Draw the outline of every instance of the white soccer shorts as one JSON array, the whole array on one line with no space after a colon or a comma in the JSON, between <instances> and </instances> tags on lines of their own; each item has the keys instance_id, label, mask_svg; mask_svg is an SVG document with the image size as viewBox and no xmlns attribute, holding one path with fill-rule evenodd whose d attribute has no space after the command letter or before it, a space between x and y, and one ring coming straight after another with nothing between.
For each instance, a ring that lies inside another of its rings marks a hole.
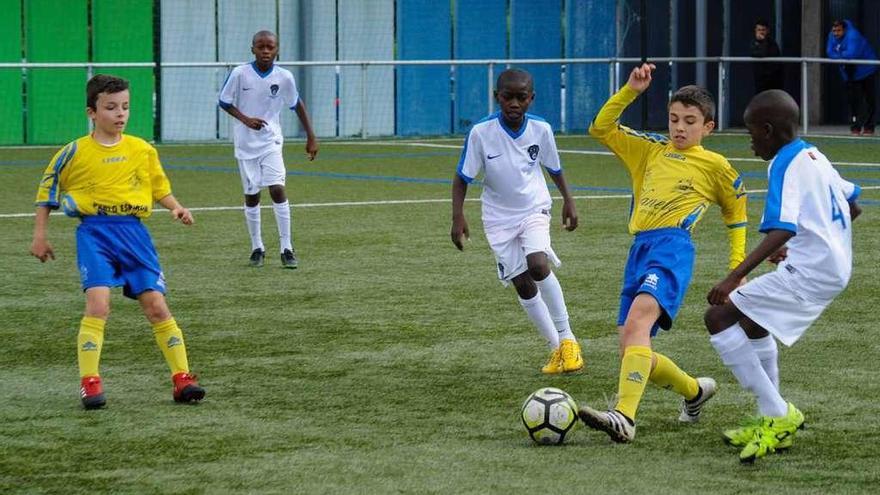
<instances>
[{"instance_id":1,"label":"white soccer shorts","mask_svg":"<svg viewBox=\"0 0 880 495\"><path fill-rule=\"evenodd\" d=\"M527 217L517 225L510 227L504 227L488 229L485 232L487 240L495 256L499 279L506 287L510 280L528 269L526 256L536 252L545 252L554 266L559 266L561 262L552 249L550 238L550 214L537 213Z\"/></svg>"},{"instance_id":2,"label":"white soccer shorts","mask_svg":"<svg viewBox=\"0 0 880 495\"><path fill-rule=\"evenodd\" d=\"M261 188L276 185L285 185L286 175L286 169L284 164L282 155L280 151L273 151L254 159L242 159L238 160L243 189L245 195L250 195L257 194Z\"/></svg>"},{"instance_id":3,"label":"white soccer shorts","mask_svg":"<svg viewBox=\"0 0 880 495\"><path fill-rule=\"evenodd\" d=\"M780 271L774 271L756 278L731 293L729 299L743 314L766 330L787 346L793 345L820 315L831 301L819 302L803 297L789 283L790 279Z\"/></svg>"}]
</instances>

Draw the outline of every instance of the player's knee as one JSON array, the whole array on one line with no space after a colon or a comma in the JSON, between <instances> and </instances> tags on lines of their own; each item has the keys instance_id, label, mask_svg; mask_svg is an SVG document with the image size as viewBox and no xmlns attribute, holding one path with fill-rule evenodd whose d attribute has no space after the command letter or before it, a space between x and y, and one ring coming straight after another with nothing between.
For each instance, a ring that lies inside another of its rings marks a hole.
<instances>
[{"instance_id":1,"label":"player's knee","mask_svg":"<svg viewBox=\"0 0 880 495\"><path fill-rule=\"evenodd\" d=\"M108 319L110 313L110 309L109 302L102 302L91 302L87 303L85 311L85 316L106 320Z\"/></svg>"},{"instance_id":2,"label":"player's knee","mask_svg":"<svg viewBox=\"0 0 880 495\"><path fill-rule=\"evenodd\" d=\"M171 318L171 315L169 310L163 299L154 299L142 305L143 307L143 311L145 315L150 322L158 322L165 321Z\"/></svg>"},{"instance_id":3,"label":"player's knee","mask_svg":"<svg viewBox=\"0 0 880 495\"><path fill-rule=\"evenodd\" d=\"M528 272L531 278L536 281L541 281L548 277L550 273L549 267L545 260L542 264L541 262L535 263L529 263Z\"/></svg>"},{"instance_id":4,"label":"player's knee","mask_svg":"<svg viewBox=\"0 0 880 495\"><path fill-rule=\"evenodd\" d=\"M704 314L704 323L710 334L715 334L721 331L721 306L713 306L708 308Z\"/></svg>"},{"instance_id":5,"label":"player's knee","mask_svg":"<svg viewBox=\"0 0 880 495\"><path fill-rule=\"evenodd\" d=\"M537 295L537 287L532 278L528 273L523 273L513 278L511 281L519 297L525 300L531 299Z\"/></svg>"}]
</instances>

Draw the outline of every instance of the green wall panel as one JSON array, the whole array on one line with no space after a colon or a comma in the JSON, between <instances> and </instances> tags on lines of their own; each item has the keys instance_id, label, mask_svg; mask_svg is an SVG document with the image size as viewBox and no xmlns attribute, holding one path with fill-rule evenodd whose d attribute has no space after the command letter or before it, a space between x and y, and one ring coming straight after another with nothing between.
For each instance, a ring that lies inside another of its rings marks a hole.
<instances>
[{"instance_id":1,"label":"green wall panel","mask_svg":"<svg viewBox=\"0 0 880 495\"><path fill-rule=\"evenodd\" d=\"M92 0L93 41L93 62L151 62L153 58L153 2L141 0Z\"/></svg>"},{"instance_id":2,"label":"green wall panel","mask_svg":"<svg viewBox=\"0 0 880 495\"><path fill-rule=\"evenodd\" d=\"M92 0L93 41L92 46L93 62L153 62L153 2L141 0ZM144 68L107 68L94 71L120 76L130 81L131 113L126 132L149 140L154 138L153 94L155 90L155 83L152 69Z\"/></svg>"},{"instance_id":3,"label":"green wall panel","mask_svg":"<svg viewBox=\"0 0 880 495\"><path fill-rule=\"evenodd\" d=\"M27 142L33 144L56 144L70 141L86 133L88 129L85 113L85 95L86 69L30 69L27 78ZM88 0L25 0L26 57L29 62L86 62L88 58Z\"/></svg>"},{"instance_id":4,"label":"green wall panel","mask_svg":"<svg viewBox=\"0 0 880 495\"><path fill-rule=\"evenodd\" d=\"M20 69L2 69L0 73L0 94L4 95L3 103L0 107L0 135L0 145L17 144L23 143L22 84ZM0 0L0 31L0 62L20 62L22 57L21 34L21 0Z\"/></svg>"}]
</instances>

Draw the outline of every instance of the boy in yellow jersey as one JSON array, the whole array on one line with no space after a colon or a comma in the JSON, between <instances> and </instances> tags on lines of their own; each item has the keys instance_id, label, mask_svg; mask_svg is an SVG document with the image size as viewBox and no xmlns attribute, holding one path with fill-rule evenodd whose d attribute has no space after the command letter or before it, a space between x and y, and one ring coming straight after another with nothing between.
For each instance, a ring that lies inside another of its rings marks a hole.
<instances>
[{"instance_id":1,"label":"boy in yellow jersey","mask_svg":"<svg viewBox=\"0 0 880 495\"><path fill-rule=\"evenodd\" d=\"M691 237L691 231L712 202L719 205L728 228L730 247L729 268L735 268L745 257L746 198L740 176L722 156L704 149L700 143L714 128L714 106L710 93L696 86L685 86L672 95L668 108L669 137L637 132L619 124L620 115L650 84L654 64L643 64L631 72L627 84L607 101L592 123L590 133L621 159L632 178L633 201L628 231L635 235L625 270L617 325L622 356L617 404L608 411L598 411L589 407L580 408L579 416L589 427L606 432L615 442L631 442L635 435L635 415L647 382L672 390L683 396L679 421L690 423L698 421L702 406L715 394L716 384L712 378L694 378L683 372L670 358L651 350L651 340L659 328L669 330L678 311L691 278L695 252Z\"/></svg>"},{"instance_id":2,"label":"boy in yellow jersey","mask_svg":"<svg viewBox=\"0 0 880 495\"><path fill-rule=\"evenodd\" d=\"M78 362L81 379L81 400L86 409L101 408L106 404L98 368L105 326L110 309L110 288L122 286L125 296L138 300L143 311L152 326L155 338L171 370L174 401L186 403L200 401L206 393L189 371L182 332L173 318L165 301L165 281L156 251L148 232L141 220L150 216L154 200L168 209L172 218L188 225L193 223L193 216L171 193L171 188L154 148L142 139L123 134L129 115L130 96L126 80L106 75L96 75L87 82L87 114L94 124L94 132L65 145L52 159L40 182L36 198L36 217L31 253L42 262L55 258L47 233L50 210L60 208L69 216L79 217L81 221L76 233L78 263L86 304L77 339Z\"/></svg>"}]
</instances>

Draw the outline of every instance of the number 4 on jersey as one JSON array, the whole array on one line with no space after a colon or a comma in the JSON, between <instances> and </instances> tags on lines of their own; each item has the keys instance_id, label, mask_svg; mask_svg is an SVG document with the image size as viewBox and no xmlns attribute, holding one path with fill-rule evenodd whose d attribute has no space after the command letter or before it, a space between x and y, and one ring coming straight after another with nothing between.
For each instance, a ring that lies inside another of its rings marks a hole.
<instances>
[{"instance_id":1,"label":"number 4 on jersey","mask_svg":"<svg viewBox=\"0 0 880 495\"><path fill-rule=\"evenodd\" d=\"M845 229L847 228L845 218L840 208L835 194L832 188L829 187L831 198L831 206L832 222L836 221L840 221L842 228Z\"/></svg>"}]
</instances>

